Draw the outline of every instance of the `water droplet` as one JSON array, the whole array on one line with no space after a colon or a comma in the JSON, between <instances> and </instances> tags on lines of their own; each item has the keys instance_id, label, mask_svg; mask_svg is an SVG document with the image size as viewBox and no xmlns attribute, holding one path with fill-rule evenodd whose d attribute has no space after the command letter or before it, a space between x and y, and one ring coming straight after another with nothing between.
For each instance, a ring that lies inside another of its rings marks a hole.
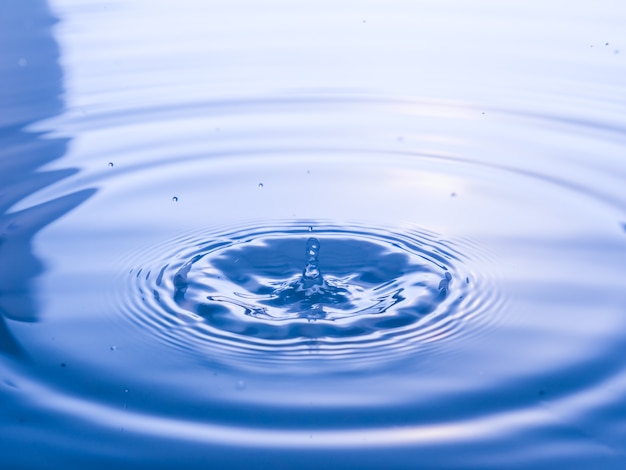
<instances>
[{"instance_id":1,"label":"water droplet","mask_svg":"<svg viewBox=\"0 0 626 470\"><path fill-rule=\"evenodd\" d=\"M449 195L452 197L456 197L457 195L457 193L453 192Z\"/></svg>"},{"instance_id":2,"label":"water droplet","mask_svg":"<svg viewBox=\"0 0 626 470\"><path fill-rule=\"evenodd\" d=\"M128 393L129 391L129 389L124 389L124 393Z\"/></svg>"},{"instance_id":3,"label":"water droplet","mask_svg":"<svg viewBox=\"0 0 626 470\"><path fill-rule=\"evenodd\" d=\"M178 202L178 198L179 197L175 196L173 198L172 196L172 201L174 202Z\"/></svg>"},{"instance_id":4,"label":"water droplet","mask_svg":"<svg viewBox=\"0 0 626 470\"><path fill-rule=\"evenodd\" d=\"M263 188L264 186L264 184L263 183L259 183L258 186L259 188Z\"/></svg>"},{"instance_id":5,"label":"water droplet","mask_svg":"<svg viewBox=\"0 0 626 470\"><path fill-rule=\"evenodd\" d=\"M309 238L306 247L306 264L302 275L302 279L307 289L313 284L322 284L323 280L319 268L319 261L318 259L320 247L320 242L315 238Z\"/></svg>"},{"instance_id":6,"label":"water droplet","mask_svg":"<svg viewBox=\"0 0 626 470\"><path fill-rule=\"evenodd\" d=\"M235 388L238 390L243 390L246 388L246 384L245 381L241 380L239 380L236 384Z\"/></svg>"},{"instance_id":7,"label":"water droplet","mask_svg":"<svg viewBox=\"0 0 626 470\"><path fill-rule=\"evenodd\" d=\"M313 227L311 226L309 226L308 229L309 232L312 232L313 231Z\"/></svg>"},{"instance_id":8,"label":"water droplet","mask_svg":"<svg viewBox=\"0 0 626 470\"><path fill-rule=\"evenodd\" d=\"M607 42L606 41L605 46L608 46L609 44L609 42Z\"/></svg>"},{"instance_id":9,"label":"water droplet","mask_svg":"<svg viewBox=\"0 0 626 470\"><path fill-rule=\"evenodd\" d=\"M112 351L116 351L117 350L117 346L113 345L114 346L110 346L110 350Z\"/></svg>"},{"instance_id":10,"label":"water droplet","mask_svg":"<svg viewBox=\"0 0 626 470\"><path fill-rule=\"evenodd\" d=\"M109 162L108 165L110 168L114 167L114 163L113 162Z\"/></svg>"}]
</instances>

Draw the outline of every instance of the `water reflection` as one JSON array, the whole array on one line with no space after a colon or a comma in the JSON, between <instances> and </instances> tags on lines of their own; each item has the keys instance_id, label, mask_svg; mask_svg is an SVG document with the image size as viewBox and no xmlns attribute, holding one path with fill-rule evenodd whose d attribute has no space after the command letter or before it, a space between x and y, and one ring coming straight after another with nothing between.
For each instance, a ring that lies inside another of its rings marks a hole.
<instances>
[{"instance_id":1,"label":"water reflection","mask_svg":"<svg viewBox=\"0 0 626 470\"><path fill-rule=\"evenodd\" d=\"M34 235L44 227L74 208L94 193L94 189L82 190L46 202L17 210L11 210L21 199L74 173L75 169L40 171L40 167L64 155L69 142L67 138L51 138L40 132L29 131L28 127L37 121L60 114L63 110L62 91L62 70L58 64L59 48L53 37L52 30L56 20L43 0L7 0L0 3L0 106L0 167L0 350L13 355L22 355L23 351L8 327L7 320L37 321L37 307L30 290L32 280L44 270L43 264L33 253L32 242Z\"/></svg>"}]
</instances>

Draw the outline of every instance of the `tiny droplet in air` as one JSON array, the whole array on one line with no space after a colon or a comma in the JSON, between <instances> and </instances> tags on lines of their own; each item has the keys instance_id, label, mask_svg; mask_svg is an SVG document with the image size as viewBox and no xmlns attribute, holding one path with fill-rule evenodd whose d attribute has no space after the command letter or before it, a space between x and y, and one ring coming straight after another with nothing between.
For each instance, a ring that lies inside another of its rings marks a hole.
<instances>
[{"instance_id":1,"label":"tiny droplet in air","mask_svg":"<svg viewBox=\"0 0 626 470\"><path fill-rule=\"evenodd\" d=\"M264 184L263 183L259 183L258 186L259 188L263 188L264 186Z\"/></svg>"},{"instance_id":2,"label":"tiny droplet in air","mask_svg":"<svg viewBox=\"0 0 626 470\"><path fill-rule=\"evenodd\" d=\"M179 197L175 196L173 198L172 196L172 201L174 202L178 202L178 198Z\"/></svg>"},{"instance_id":3,"label":"tiny droplet in air","mask_svg":"<svg viewBox=\"0 0 626 470\"><path fill-rule=\"evenodd\" d=\"M313 231L313 227L311 226L309 226L308 229L309 232L312 232Z\"/></svg>"}]
</instances>

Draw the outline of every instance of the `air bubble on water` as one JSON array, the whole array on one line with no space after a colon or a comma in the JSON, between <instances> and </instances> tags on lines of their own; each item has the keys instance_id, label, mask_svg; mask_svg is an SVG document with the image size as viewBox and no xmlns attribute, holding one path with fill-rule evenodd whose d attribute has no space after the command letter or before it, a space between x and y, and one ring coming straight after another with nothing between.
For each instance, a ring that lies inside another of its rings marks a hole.
<instances>
[{"instance_id":1,"label":"air bubble on water","mask_svg":"<svg viewBox=\"0 0 626 470\"><path fill-rule=\"evenodd\" d=\"M110 168L114 167L114 163L113 162L109 162L108 165Z\"/></svg>"},{"instance_id":2,"label":"air bubble on water","mask_svg":"<svg viewBox=\"0 0 626 470\"><path fill-rule=\"evenodd\" d=\"M172 201L174 202L178 202L178 198L179 197L175 196L173 198L172 196Z\"/></svg>"}]
</instances>

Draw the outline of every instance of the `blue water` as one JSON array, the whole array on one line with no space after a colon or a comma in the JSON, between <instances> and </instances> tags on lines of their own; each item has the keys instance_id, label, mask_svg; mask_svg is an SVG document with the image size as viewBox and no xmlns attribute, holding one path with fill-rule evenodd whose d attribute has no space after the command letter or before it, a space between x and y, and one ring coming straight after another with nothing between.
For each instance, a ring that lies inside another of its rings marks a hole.
<instances>
[{"instance_id":1,"label":"blue water","mask_svg":"<svg viewBox=\"0 0 626 470\"><path fill-rule=\"evenodd\" d=\"M626 468L626 46L626 9L619 1L573 2L363 2L148 1L0 0L0 467L10 469L70 468L393 468Z\"/></svg>"}]
</instances>

